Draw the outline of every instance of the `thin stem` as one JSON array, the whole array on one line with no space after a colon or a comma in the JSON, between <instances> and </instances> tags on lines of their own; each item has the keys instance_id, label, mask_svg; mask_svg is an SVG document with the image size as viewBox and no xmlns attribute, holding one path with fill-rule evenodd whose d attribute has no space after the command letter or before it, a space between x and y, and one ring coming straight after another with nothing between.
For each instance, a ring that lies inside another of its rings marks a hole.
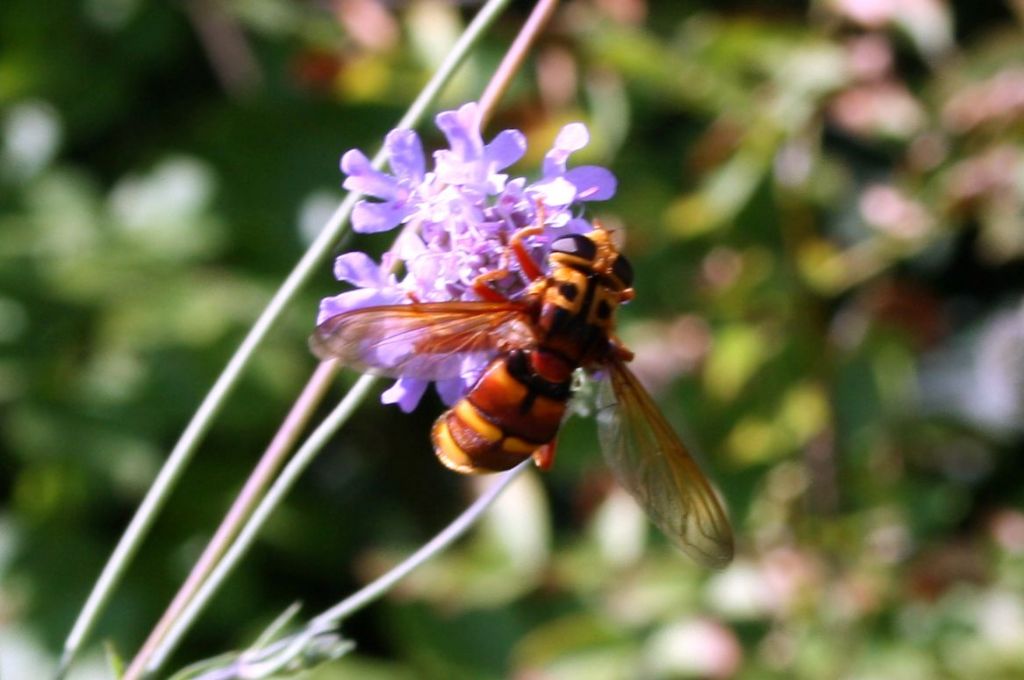
<instances>
[{"instance_id":1,"label":"thin stem","mask_svg":"<svg viewBox=\"0 0 1024 680\"><path fill-rule=\"evenodd\" d=\"M249 361L285 308L330 252L343 232L343 228L359 196L350 193L332 215L323 229L295 266L254 324L192 417L117 545L93 588L66 641L56 677L62 678L81 649L95 625L98 618L202 439ZM489 0L469 25L426 86L399 122L399 127L410 128L417 124L466 57L472 47L511 0ZM380 167L385 157L380 151L374 159L374 167Z\"/></svg>"},{"instance_id":2,"label":"thin stem","mask_svg":"<svg viewBox=\"0 0 1024 680\"><path fill-rule=\"evenodd\" d=\"M519 33L500 63L480 99L479 104L482 120L488 120L501 97L507 89L513 77L519 70L528 52L557 7L558 0L539 0Z\"/></svg>"},{"instance_id":3,"label":"thin stem","mask_svg":"<svg viewBox=\"0 0 1024 680\"><path fill-rule=\"evenodd\" d=\"M330 609L320 614L310 622L309 626L319 629L336 625L345 618L381 596L399 581L420 565L436 554L444 550L467 531L483 514L513 480L530 467L533 458L527 458L492 484L482 495L448 526L427 543L389 571Z\"/></svg>"},{"instance_id":4,"label":"thin stem","mask_svg":"<svg viewBox=\"0 0 1024 680\"><path fill-rule=\"evenodd\" d=\"M325 361L318 365L239 494L187 578L123 676L123 680L131 680L140 677L145 662L176 619L221 558L275 475L284 463L293 446L329 387L339 367L337 361Z\"/></svg>"},{"instance_id":5,"label":"thin stem","mask_svg":"<svg viewBox=\"0 0 1024 680\"><path fill-rule=\"evenodd\" d=\"M113 592L198 446L248 362L286 306L330 250L358 197L350 194L340 205L317 238L303 256L258 318L202 402L161 469L100 575L68 638L56 677L62 679L84 643Z\"/></svg>"},{"instance_id":6,"label":"thin stem","mask_svg":"<svg viewBox=\"0 0 1024 680\"><path fill-rule=\"evenodd\" d=\"M144 669L145 676L151 675L159 670L194 620L206 605L224 580L248 550L263 525L322 447L348 419L369 391L376 379L372 376L364 375L353 386L338 405L310 435L288 463L255 510L235 541L167 633L161 645L154 651Z\"/></svg>"},{"instance_id":7,"label":"thin stem","mask_svg":"<svg viewBox=\"0 0 1024 680\"><path fill-rule=\"evenodd\" d=\"M398 564L339 603L310 620L301 631L263 646L258 645L249 652L243 653L228 667L214 670L199 676L195 680L210 680L223 677L268 677L272 674L283 671L294 658L303 652L310 639L336 629L345 618L383 595L399 581L428 560L444 551L467 532L497 500L506 488L531 466L532 459L528 459L502 475L493 483L468 507L432 539Z\"/></svg>"}]
</instances>

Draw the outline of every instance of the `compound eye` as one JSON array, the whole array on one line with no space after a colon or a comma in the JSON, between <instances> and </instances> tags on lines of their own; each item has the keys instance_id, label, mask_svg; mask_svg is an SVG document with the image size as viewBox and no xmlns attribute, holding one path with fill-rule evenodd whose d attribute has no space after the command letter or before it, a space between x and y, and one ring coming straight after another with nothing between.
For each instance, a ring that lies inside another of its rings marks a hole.
<instances>
[{"instance_id":1,"label":"compound eye","mask_svg":"<svg viewBox=\"0 0 1024 680\"><path fill-rule=\"evenodd\" d=\"M633 269L630 263L625 257L620 255L615 261L612 267L612 272L615 277L619 279L626 288L630 287L633 283L634 275Z\"/></svg>"},{"instance_id":2,"label":"compound eye","mask_svg":"<svg viewBox=\"0 0 1024 680\"><path fill-rule=\"evenodd\" d=\"M595 243L585 235L576 234L560 237L554 241L551 246L551 252L568 254L589 261L593 260L596 255L597 249Z\"/></svg>"}]
</instances>

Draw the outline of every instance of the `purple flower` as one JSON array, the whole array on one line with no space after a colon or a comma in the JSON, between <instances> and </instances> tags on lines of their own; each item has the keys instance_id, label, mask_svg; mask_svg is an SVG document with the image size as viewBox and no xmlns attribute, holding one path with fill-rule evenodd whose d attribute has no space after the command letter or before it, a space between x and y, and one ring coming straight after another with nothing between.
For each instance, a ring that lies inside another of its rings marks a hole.
<instances>
[{"instance_id":1,"label":"purple flower","mask_svg":"<svg viewBox=\"0 0 1024 680\"><path fill-rule=\"evenodd\" d=\"M564 127L556 138L554 147L546 154L543 166L544 183L555 184L560 181L569 183L574 190L574 194L570 200L588 201L599 200L607 200L613 196L616 188L616 179L610 171L599 166L582 166L566 171L567 158L573 153L585 147L589 141L589 133L583 123L573 123Z\"/></svg>"},{"instance_id":2,"label":"purple flower","mask_svg":"<svg viewBox=\"0 0 1024 680\"><path fill-rule=\"evenodd\" d=\"M537 264L544 264L547 244L565 233L586 233L593 227L580 216L580 202L609 199L615 192L616 180L609 170L596 166L566 167L569 156L589 142L587 129L581 122L564 126L544 160L543 177L533 184L523 177L512 178L501 172L524 156L526 137L518 130L505 130L486 144L480 132L480 114L477 104L471 102L454 111L440 113L435 120L450 146L433 153L434 167L428 171L420 138L411 130L393 130L385 140L391 174L374 170L365 155L353 149L343 155L340 167L347 176L343 187L371 197L357 202L352 215L353 229L362 233L385 231L409 223L416 231L405 231L379 265L359 251L345 254L336 259L335 276L356 288L321 301L318 323L337 314L362 307L420 301L478 300L472 284L482 274L502 269L510 273L491 286L511 299L523 292L529 283L508 253L507 242L516 231L532 225L543 225L543 232L524 241ZM466 358L461 377L437 382L436 388L446 404L453 404L476 380L485 363L481 358ZM396 403L406 412L413 410L426 390L427 381L402 376L382 396L383 403ZM402 279L398 279L394 272L397 263L402 263Z\"/></svg>"},{"instance_id":3,"label":"purple flower","mask_svg":"<svg viewBox=\"0 0 1024 680\"><path fill-rule=\"evenodd\" d=\"M444 133L452 149L435 151L436 175L441 182L483 195L501 193L508 176L497 172L513 164L522 157L526 149L526 137L518 130L504 130L489 144L484 144L480 131L480 118L476 103L468 103L456 111L441 112L436 119L437 125Z\"/></svg>"},{"instance_id":4,"label":"purple flower","mask_svg":"<svg viewBox=\"0 0 1024 680\"><path fill-rule=\"evenodd\" d=\"M379 202L360 201L354 209L352 220L357 232L370 233L389 230L411 217L416 212L416 193L425 178L425 165L421 143L417 135L412 130L394 130L386 136L385 145L394 177L375 170L366 156L355 148L345 153L341 160L341 170L349 176L342 185L347 189L385 200Z\"/></svg>"},{"instance_id":5,"label":"purple flower","mask_svg":"<svg viewBox=\"0 0 1024 680\"><path fill-rule=\"evenodd\" d=\"M369 256L361 252L350 252L339 256L335 262L334 272L337 279L358 286L354 290L323 299L320 306L317 323L321 323L327 319L343 312L358 308L399 303L405 301L407 297L406 293L397 283L391 271L394 257L391 253L385 254L380 265L376 264Z\"/></svg>"}]
</instances>

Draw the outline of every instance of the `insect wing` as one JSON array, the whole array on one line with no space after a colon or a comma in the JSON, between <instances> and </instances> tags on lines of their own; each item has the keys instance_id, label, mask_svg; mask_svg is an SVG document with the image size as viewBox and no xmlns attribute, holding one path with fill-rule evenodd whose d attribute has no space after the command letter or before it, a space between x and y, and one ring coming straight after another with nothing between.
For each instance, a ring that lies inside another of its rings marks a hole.
<instances>
[{"instance_id":1,"label":"insect wing","mask_svg":"<svg viewBox=\"0 0 1024 680\"><path fill-rule=\"evenodd\" d=\"M311 350L321 359L337 359L346 365L365 372L394 377L402 376L427 380L442 380L461 376L467 361L484 361L503 350L533 345L535 338L524 304L513 302L444 302L377 306L353 310L331 317L319 325L310 340Z\"/></svg>"},{"instance_id":2,"label":"insect wing","mask_svg":"<svg viewBox=\"0 0 1024 680\"><path fill-rule=\"evenodd\" d=\"M647 512L653 522L681 549L701 564L721 568L733 557L733 539L728 519L710 484L643 386L621 360L615 360L608 365L609 376L602 382L598 417L599 436L606 460L620 482Z\"/></svg>"}]
</instances>

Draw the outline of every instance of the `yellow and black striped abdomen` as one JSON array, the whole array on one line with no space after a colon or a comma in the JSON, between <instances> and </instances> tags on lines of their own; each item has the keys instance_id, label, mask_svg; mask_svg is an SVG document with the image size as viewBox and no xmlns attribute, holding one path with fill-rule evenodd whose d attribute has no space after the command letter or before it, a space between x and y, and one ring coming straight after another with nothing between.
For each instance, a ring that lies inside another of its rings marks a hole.
<instances>
[{"instance_id":1,"label":"yellow and black striped abdomen","mask_svg":"<svg viewBox=\"0 0 1024 680\"><path fill-rule=\"evenodd\" d=\"M544 380L531 371L527 352L517 352L493 361L469 393L451 409L440 416L434 425L432 438L436 454L447 467L463 473L489 472L509 469L534 453L537 449L553 440L561 423L569 396L569 382L555 383Z\"/></svg>"}]
</instances>

